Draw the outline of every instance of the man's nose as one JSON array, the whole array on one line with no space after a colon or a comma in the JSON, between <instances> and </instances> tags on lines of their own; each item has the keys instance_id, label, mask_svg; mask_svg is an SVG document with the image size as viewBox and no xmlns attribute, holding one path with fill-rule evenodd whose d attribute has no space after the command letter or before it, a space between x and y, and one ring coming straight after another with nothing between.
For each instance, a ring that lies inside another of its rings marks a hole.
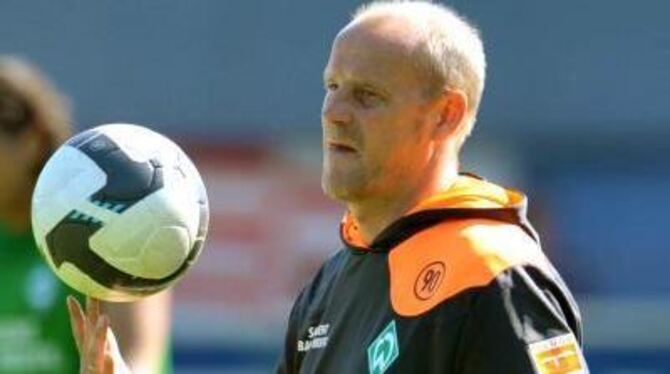
<instances>
[{"instance_id":1,"label":"man's nose","mask_svg":"<svg viewBox=\"0 0 670 374\"><path fill-rule=\"evenodd\" d=\"M341 93L337 92L331 92L325 96L322 111L322 120L323 124L346 125L352 121L352 116L351 109Z\"/></svg>"}]
</instances>

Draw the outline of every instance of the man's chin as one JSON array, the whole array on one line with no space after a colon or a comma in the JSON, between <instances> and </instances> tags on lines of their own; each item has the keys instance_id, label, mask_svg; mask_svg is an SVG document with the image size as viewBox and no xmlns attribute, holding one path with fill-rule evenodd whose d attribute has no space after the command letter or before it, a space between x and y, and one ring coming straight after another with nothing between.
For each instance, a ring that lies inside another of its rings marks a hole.
<instances>
[{"instance_id":1,"label":"man's chin","mask_svg":"<svg viewBox=\"0 0 670 374\"><path fill-rule=\"evenodd\" d=\"M362 194L362 186L356 186L350 183L335 183L331 181L326 180L322 180L322 189L325 195L334 200L346 203L356 201L360 199Z\"/></svg>"}]
</instances>

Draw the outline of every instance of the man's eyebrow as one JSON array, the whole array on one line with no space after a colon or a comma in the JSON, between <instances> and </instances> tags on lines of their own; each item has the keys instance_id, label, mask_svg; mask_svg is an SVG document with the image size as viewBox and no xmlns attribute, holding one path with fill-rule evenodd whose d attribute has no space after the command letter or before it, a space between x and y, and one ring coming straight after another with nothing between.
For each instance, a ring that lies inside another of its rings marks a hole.
<instances>
[{"instance_id":1,"label":"man's eyebrow","mask_svg":"<svg viewBox=\"0 0 670 374\"><path fill-rule=\"evenodd\" d=\"M335 75L333 69L332 69L328 66L326 66L323 71L323 78L324 82L330 79L334 78Z\"/></svg>"},{"instance_id":2,"label":"man's eyebrow","mask_svg":"<svg viewBox=\"0 0 670 374\"><path fill-rule=\"evenodd\" d=\"M390 94L389 93L387 89L380 82L376 81L372 81L365 79L359 79L353 78L352 81L356 86L368 89L370 89L380 94L385 95L385 96Z\"/></svg>"},{"instance_id":3,"label":"man's eyebrow","mask_svg":"<svg viewBox=\"0 0 670 374\"><path fill-rule=\"evenodd\" d=\"M383 95L389 95L388 91L381 82L377 81L373 81L369 79L356 77L349 74L346 74L344 78L350 83L356 86L371 89L378 92ZM323 72L323 82L326 83L336 77L332 70L326 67Z\"/></svg>"}]
</instances>

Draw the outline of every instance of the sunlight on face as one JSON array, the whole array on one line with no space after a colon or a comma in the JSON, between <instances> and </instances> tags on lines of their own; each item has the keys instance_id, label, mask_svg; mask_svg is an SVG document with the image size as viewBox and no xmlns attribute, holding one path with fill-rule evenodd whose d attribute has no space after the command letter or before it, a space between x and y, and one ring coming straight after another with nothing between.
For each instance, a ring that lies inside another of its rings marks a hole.
<instances>
[{"instance_id":1,"label":"sunlight on face","mask_svg":"<svg viewBox=\"0 0 670 374\"><path fill-rule=\"evenodd\" d=\"M18 200L23 201L22 197L33 192L29 190L32 177L31 172L32 172L31 165L28 161L29 157L25 144L24 136L11 136L0 131L0 182L0 211L12 206Z\"/></svg>"},{"instance_id":2,"label":"sunlight on face","mask_svg":"<svg viewBox=\"0 0 670 374\"><path fill-rule=\"evenodd\" d=\"M378 199L391 198L417 185L430 156L431 131L427 124L427 83L418 72L411 56L414 41L407 38L411 33L406 22L366 22L347 26L335 39L329 60L324 72L324 83L326 91L322 109L323 145L323 164L322 185L325 192L334 199L350 202L368 199Z\"/></svg>"}]
</instances>

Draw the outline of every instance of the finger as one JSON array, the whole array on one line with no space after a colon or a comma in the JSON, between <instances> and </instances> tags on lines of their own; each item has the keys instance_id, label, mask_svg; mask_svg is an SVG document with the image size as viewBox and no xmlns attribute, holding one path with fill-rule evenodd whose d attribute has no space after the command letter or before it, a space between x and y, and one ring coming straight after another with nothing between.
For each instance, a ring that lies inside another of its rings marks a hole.
<instances>
[{"instance_id":1,"label":"finger","mask_svg":"<svg viewBox=\"0 0 670 374\"><path fill-rule=\"evenodd\" d=\"M73 335L78 351L78 352L82 353L82 348L84 340L85 330L85 318L84 313L78 301L73 296L69 295L67 297L67 304L70 317L70 323Z\"/></svg>"},{"instance_id":2,"label":"finger","mask_svg":"<svg viewBox=\"0 0 670 374\"><path fill-rule=\"evenodd\" d=\"M115 370L115 358L119 355L117 343L113 333L110 328L106 336L106 342L105 347L106 351L104 367L105 367L105 373L113 373L119 370Z\"/></svg>"},{"instance_id":3,"label":"finger","mask_svg":"<svg viewBox=\"0 0 670 374\"><path fill-rule=\"evenodd\" d=\"M110 355L109 357L108 354L105 359L104 368L104 373L114 373L115 371L115 365L113 360Z\"/></svg>"},{"instance_id":4,"label":"finger","mask_svg":"<svg viewBox=\"0 0 670 374\"><path fill-rule=\"evenodd\" d=\"M96 324L91 341L88 342L87 363L87 370L92 373L101 373L103 368L105 367L105 349L107 330L109 326L109 322L107 316L101 316Z\"/></svg>"},{"instance_id":5,"label":"finger","mask_svg":"<svg viewBox=\"0 0 670 374\"><path fill-rule=\"evenodd\" d=\"M100 304L98 300L94 298L87 296L86 303L86 312L88 320L90 324L91 328L95 328L97 324L100 313Z\"/></svg>"}]
</instances>

